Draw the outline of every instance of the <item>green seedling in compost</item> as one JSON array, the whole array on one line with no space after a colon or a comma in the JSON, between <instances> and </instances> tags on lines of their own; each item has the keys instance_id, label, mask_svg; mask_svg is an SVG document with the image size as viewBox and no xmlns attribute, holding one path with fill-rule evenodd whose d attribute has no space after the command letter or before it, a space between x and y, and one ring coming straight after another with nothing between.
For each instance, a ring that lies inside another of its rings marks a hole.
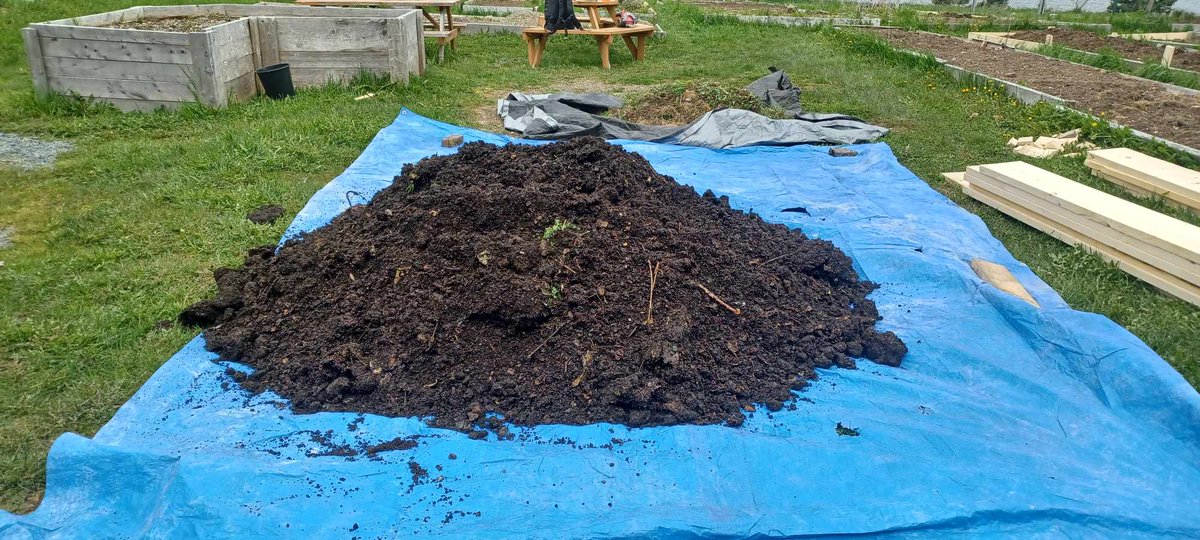
<instances>
[{"instance_id":1,"label":"green seedling in compost","mask_svg":"<svg viewBox=\"0 0 1200 540\"><path fill-rule=\"evenodd\" d=\"M563 287L558 284L552 284L543 291L546 298L545 304L549 305L562 300Z\"/></svg>"},{"instance_id":2,"label":"green seedling in compost","mask_svg":"<svg viewBox=\"0 0 1200 540\"><path fill-rule=\"evenodd\" d=\"M554 237L558 234L570 230L577 229L578 227L570 221L556 218L554 223L545 229L542 236L542 241L548 243L553 242Z\"/></svg>"}]
</instances>

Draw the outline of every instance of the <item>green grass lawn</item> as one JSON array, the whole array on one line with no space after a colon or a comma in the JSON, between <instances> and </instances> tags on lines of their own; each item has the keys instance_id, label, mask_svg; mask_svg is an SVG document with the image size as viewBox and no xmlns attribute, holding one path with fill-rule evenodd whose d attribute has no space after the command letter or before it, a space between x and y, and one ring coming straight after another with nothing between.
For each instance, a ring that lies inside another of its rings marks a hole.
<instances>
[{"instance_id":1,"label":"green grass lawn","mask_svg":"<svg viewBox=\"0 0 1200 540\"><path fill-rule=\"evenodd\" d=\"M478 35L461 38L457 53L406 88L335 87L306 91L286 102L257 101L220 110L189 108L176 113L124 114L61 102L35 103L17 30L27 23L152 3L145 0L0 0L0 130L72 141L77 146L52 169L28 172L0 168L0 227L15 227L14 246L0 250L0 440L0 508L28 512L41 495L47 447L64 430L91 436L194 331L155 323L172 319L184 306L213 292L211 269L237 263L247 247L276 242L290 218L316 190L346 167L403 106L436 119L467 125L496 125L488 112L502 92L589 88L643 89L655 85L701 79L738 88L777 65L805 89L805 105L812 110L852 113L895 129L887 140L904 164L960 204L982 216L997 237L1077 308L1105 314L1136 333L1195 384L1200 384L1200 309L1163 295L1087 253L1067 246L963 197L937 176L976 163L1012 160L1003 143L1011 135L1045 134L1077 125L1083 120L1047 107L1024 107L986 91L969 91L921 62L901 61L871 40L847 32L738 25L678 6L659 5L660 23L669 35L651 43L645 63L633 64L625 49L614 49L613 70L600 71L594 43L583 37L553 38L541 69L528 69L524 44L516 35ZM283 204L289 214L272 226L253 225L243 218L248 210L265 203ZM1038 164L1093 185L1080 159L1058 159ZM355 101L365 91L376 91L375 99Z\"/></svg>"}]
</instances>

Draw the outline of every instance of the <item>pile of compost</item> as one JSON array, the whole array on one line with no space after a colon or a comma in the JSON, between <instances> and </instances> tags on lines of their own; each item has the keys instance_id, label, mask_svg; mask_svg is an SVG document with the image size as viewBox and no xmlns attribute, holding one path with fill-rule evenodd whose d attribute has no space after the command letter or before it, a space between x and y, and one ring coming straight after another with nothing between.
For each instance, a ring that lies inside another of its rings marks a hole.
<instances>
[{"instance_id":1,"label":"pile of compost","mask_svg":"<svg viewBox=\"0 0 1200 540\"><path fill-rule=\"evenodd\" d=\"M207 347L225 359L253 366L254 372L238 381L251 392L270 390L290 400L296 412L349 411L431 418L434 425L481 433L476 426L495 425L497 415L517 425L611 422L632 426L727 423L738 426L757 403L775 411L816 376L815 368L854 367L856 357L897 366L907 350L894 333L875 330L878 312L867 296L877 285L859 280L848 257L831 244L730 208L727 198L700 194L656 172L642 157L595 138L581 138L544 146L465 144L458 153L405 165L393 184L367 204L352 207L324 227L281 246L252 249L243 268L216 270L217 297L191 306L180 315L181 322L206 327Z\"/></svg>"}]
</instances>

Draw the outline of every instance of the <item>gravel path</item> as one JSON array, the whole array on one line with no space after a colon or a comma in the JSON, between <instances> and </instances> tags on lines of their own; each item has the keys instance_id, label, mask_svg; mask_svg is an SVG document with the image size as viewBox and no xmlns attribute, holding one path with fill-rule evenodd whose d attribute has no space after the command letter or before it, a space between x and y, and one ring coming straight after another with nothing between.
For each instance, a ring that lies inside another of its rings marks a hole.
<instances>
[{"instance_id":1,"label":"gravel path","mask_svg":"<svg viewBox=\"0 0 1200 540\"><path fill-rule=\"evenodd\" d=\"M7 133L0 132L0 166L14 166L21 169L34 169L52 165L59 154L74 148L70 143L59 141L49 141Z\"/></svg>"},{"instance_id":2,"label":"gravel path","mask_svg":"<svg viewBox=\"0 0 1200 540\"><path fill-rule=\"evenodd\" d=\"M1008 49L985 48L958 38L897 30L879 30L876 35L903 49L930 52L951 64L993 77L1011 81L1073 102L1076 109L1113 120L1123 125L1193 148L1200 147L1200 97L1176 94L1153 82L1030 53Z\"/></svg>"}]
</instances>

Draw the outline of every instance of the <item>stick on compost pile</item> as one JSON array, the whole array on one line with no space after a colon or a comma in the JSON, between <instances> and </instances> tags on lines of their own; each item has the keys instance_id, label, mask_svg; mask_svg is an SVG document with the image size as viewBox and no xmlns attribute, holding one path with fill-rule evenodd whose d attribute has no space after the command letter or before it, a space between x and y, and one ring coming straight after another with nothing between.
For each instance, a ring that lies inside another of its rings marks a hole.
<instances>
[{"instance_id":1,"label":"stick on compost pile","mask_svg":"<svg viewBox=\"0 0 1200 540\"><path fill-rule=\"evenodd\" d=\"M831 244L730 208L726 198L700 194L654 171L643 158L593 137L542 146L467 144L455 155L429 158L403 168L396 181L367 204L352 207L323 228L284 244L277 254L269 247L250 251L244 268L215 271L219 295L190 307L179 316L184 323L205 326L208 347L225 359L246 363L256 370L240 384L253 391L271 390L291 400L295 411L361 411L388 415L432 417L435 425L471 431L494 413L516 424L613 422L634 426L704 423L742 424L743 412L757 403L776 409L815 376L815 367L854 367L854 356L897 366L907 349L894 334L875 331L878 312L866 295L877 285L859 280L848 257Z\"/></svg>"}]
</instances>

